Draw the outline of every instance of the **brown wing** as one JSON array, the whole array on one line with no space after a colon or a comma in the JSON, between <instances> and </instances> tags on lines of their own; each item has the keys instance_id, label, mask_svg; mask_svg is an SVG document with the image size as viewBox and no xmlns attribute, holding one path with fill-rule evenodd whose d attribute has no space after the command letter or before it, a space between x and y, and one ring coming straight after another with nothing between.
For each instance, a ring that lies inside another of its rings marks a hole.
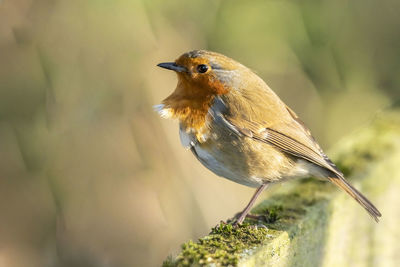
<instances>
[{"instance_id":1,"label":"brown wing","mask_svg":"<svg viewBox=\"0 0 400 267\"><path fill-rule=\"evenodd\" d=\"M306 160L332 172L336 176L341 177L342 174L323 152L312 136L309 134L309 130L302 124L295 121L277 124L266 127L262 124L248 121L243 121L242 117L239 123L235 118L225 117L226 121L232 125L231 128L234 127L242 134L250 137L255 140L267 143L272 145L284 152L299 158L305 159Z\"/></svg>"}]
</instances>

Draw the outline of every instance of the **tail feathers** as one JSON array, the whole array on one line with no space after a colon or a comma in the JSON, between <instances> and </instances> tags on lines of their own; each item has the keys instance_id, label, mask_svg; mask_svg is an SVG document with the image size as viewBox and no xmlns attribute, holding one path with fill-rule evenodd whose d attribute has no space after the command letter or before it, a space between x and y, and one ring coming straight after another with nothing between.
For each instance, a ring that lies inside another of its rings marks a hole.
<instances>
[{"instance_id":1,"label":"tail feathers","mask_svg":"<svg viewBox=\"0 0 400 267\"><path fill-rule=\"evenodd\" d=\"M329 180L336 185L345 191L359 203L369 214L376 222L379 222L379 217L381 217L381 214L377 208L363 195L343 178L339 177L330 177Z\"/></svg>"}]
</instances>

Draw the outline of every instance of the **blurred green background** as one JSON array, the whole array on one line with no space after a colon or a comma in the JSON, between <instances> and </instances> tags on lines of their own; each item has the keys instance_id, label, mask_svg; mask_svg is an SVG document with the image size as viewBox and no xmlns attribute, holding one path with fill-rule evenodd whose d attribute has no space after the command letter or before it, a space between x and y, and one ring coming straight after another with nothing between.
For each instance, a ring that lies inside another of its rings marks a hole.
<instances>
[{"instance_id":1,"label":"blurred green background","mask_svg":"<svg viewBox=\"0 0 400 267\"><path fill-rule=\"evenodd\" d=\"M190 153L182 148L179 142L177 122L163 120L151 109L175 89L176 76L154 66L158 63L173 60L187 50L208 49L226 54L253 69L301 116L325 149L340 141L341 137L366 124L377 111L397 103L400 95L400 0L262 1L206 0L202 1L150 0L0 0L0 266L158 266L167 255L177 251L181 242L202 236L213 226L242 209L254 190L217 177L202 167Z\"/></svg>"}]
</instances>

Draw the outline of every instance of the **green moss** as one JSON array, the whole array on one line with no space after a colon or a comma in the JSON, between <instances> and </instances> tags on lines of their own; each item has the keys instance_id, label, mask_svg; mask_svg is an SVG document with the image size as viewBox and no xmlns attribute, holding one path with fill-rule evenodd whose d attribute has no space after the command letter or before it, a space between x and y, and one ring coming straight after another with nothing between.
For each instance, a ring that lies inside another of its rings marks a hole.
<instances>
[{"instance_id":1,"label":"green moss","mask_svg":"<svg viewBox=\"0 0 400 267\"><path fill-rule=\"evenodd\" d=\"M304 181L293 182L296 184L292 190L284 194L277 194L265 200L255 207L252 211L253 214L262 215L266 218L262 221L258 221L258 223L262 223L270 229L273 229L281 231L286 231L297 224L298 220L303 218L306 212L315 205L322 201L325 201L329 198L328 193L333 188L328 183L324 183L317 180L308 179ZM247 221L251 221L251 219L247 219Z\"/></svg>"},{"instance_id":2,"label":"green moss","mask_svg":"<svg viewBox=\"0 0 400 267\"><path fill-rule=\"evenodd\" d=\"M173 262L170 257L163 264L163 266L185 266L217 264L223 266L233 266L237 265L239 258L244 249L249 249L262 243L273 236L274 231L261 228L245 223L239 226L234 226L231 224L221 222L220 224L212 229L209 235L201 239L197 242L190 241L182 245L182 251Z\"/></svg>"}]
</instances>

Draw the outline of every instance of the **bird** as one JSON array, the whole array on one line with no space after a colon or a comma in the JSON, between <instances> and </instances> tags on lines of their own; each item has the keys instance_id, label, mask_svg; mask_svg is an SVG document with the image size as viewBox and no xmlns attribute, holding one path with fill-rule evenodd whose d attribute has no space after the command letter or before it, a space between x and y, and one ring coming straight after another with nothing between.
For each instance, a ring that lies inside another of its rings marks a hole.
<instances>
[{"instance_id":1,"label":"bird","mask_svg":"<svg viewBox=\"0 0 400 267\"><path fill-rule=\"evenodd\" d=\"M202 164L217 175L243 185L257 188L249 203L237 216L235 224L242 224L260 194L271 184L307 177L315 177L331 182L346 192L360 204L377 223L382 214L369 200L346 180L343 174L323 151L306 126L294 111L288 107L268 85L256 74L246 66L222 54L205 50L194 50L182 54L173 62L159 63L158 67L174 71L177 75L178 81L175 90L159 104L154 107L161 117L178 120L180 141L185 148L191 151Z\"/></svg>"}]
</instances>

